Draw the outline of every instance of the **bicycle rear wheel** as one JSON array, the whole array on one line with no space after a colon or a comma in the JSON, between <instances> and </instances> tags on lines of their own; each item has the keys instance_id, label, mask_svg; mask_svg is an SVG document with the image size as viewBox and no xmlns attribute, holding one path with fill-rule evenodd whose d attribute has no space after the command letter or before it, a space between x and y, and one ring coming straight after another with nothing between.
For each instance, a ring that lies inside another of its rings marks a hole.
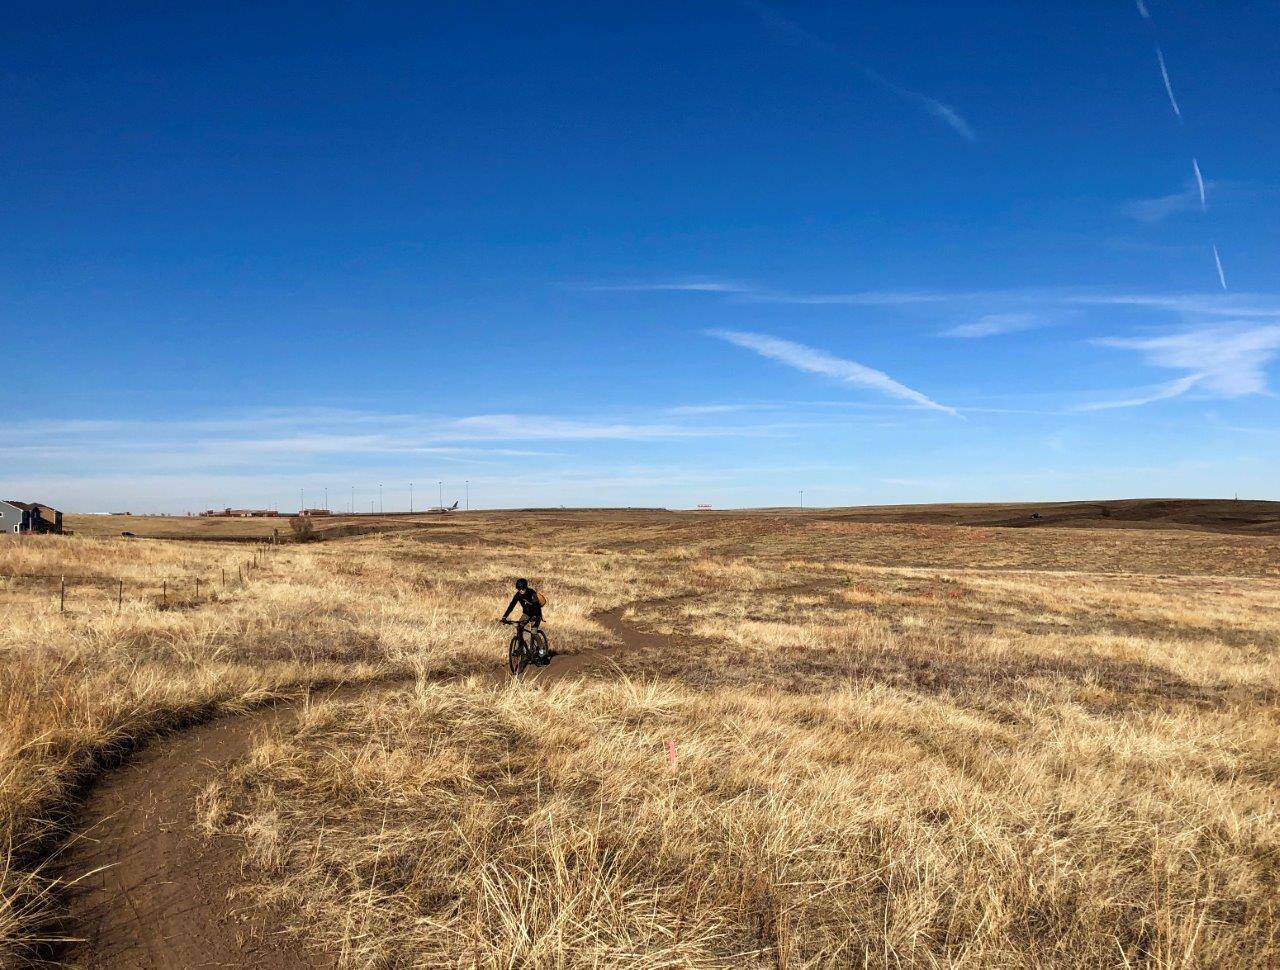
<instances>
[{"instance_id":1,"label":"bicycle rear wheel","mask_svg":"<svg viewBox=\"0 0 1280 970\"><path fill-rule=\"evenodd\" d=\"M535 630L531 636L530 647L530 653L535 656L542 657L549 657L550 653L549 643L545 634L540 630Z\"/></svg>"},{"instance_id":2,"label":"bicycle rear wheel","mask_svg":"<svg viewBox=\"0 0 1280 970\"><path fill-rule=\"evenodd\" d=\"M510 640L508 663L510 672L513 676L520 674L528 664L528 657L521 637L517 635Z\"/></svg>"}]
</instances>

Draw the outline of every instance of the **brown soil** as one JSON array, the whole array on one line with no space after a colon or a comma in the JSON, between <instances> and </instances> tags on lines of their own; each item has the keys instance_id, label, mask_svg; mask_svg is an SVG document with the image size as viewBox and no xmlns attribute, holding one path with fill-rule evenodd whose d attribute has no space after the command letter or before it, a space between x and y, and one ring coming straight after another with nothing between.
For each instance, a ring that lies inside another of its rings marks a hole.
<instances>
[{"instance_id":1,"label":"brown soil","mask_svg":"<svg viewBox=\"0 0 1280 970\"><path fill-rule=\"evenodd\" d=\"M195 798L209 777L250 752L255 738L297 712L300 702L285 702L253 713L216 719L149 745L119 769L106 775L93 789L78 820L77 834L60 858L64 879L76 879L67 895L67 936L80 939L55 956L73 966L139 968L265 966L305 968L332 965L274 936L262 918L229 903L228 891L237 881L239 863L233 848L206 842L196 825Z\"/></svg>"},{"instance_id":2,"label":"brown soil","mask_svg":"<svg viewBox=\"0 0 1280 970\"><path fill-rule=\"evenodd\" d=\"M251 752L256 740L297 714L304 704L396 688L383 683L311 694L244 714L217 718L149 744L93 786L75 822L75 833L59 855L58 872L67 882L65 936L71 939L50 962L91 969L168 970L172 968L269 968L273 970L304 970L335 967L332 955L307 949L281 931L286 914L271 914L232 894L241 881L238 845L209 840L198 824L196 799L208 780ZM601 648L555 657L546 668L530 668L524 677L546 685L608 667L613 649ZM652 647L662 636L639 632L624 623L620 609L596 616L623 649ZM507 682L506 667L491 674L494 685Z\"/></svg>"}]
</instances>

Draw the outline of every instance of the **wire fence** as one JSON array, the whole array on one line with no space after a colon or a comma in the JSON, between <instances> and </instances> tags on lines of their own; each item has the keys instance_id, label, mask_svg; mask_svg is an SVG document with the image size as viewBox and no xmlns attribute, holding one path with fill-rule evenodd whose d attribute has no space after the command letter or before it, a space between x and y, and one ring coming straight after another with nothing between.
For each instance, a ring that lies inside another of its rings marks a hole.
<instances>
[{"instance_id":1,"label":"wire fence","mask_svg":"<svg viewBox=\"0 0 1280 970\"><path fill-rule=\"evenodd\" d=\"M66 613L76 605L87 603L86 593L97 601L113 604L118 612L128 602L149 602L162 609L195 606L219 602L220 597L234 590L244 588L267 560L273 546L265 544L253 548L251 557L198 572L186 572L154 579L123 578L106 575L77 575L69 573L17 573L0 570L0 595L31 592L56 604L58 612ZM2 585L8 582L20 583L21 588L5 590Z\"/></svg>"}]
</instances>

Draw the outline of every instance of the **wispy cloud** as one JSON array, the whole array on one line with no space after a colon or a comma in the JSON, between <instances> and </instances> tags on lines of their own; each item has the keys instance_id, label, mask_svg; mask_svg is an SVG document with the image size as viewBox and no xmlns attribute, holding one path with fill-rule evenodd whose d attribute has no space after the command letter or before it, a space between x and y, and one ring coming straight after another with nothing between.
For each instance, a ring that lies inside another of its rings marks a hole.
<instances>
[{"instance_id":1,"label":"wispy cloud","mask_svg":"<svg viewBox=\"0 0 1280 970\"><path fill-rule=\"evenodd\" d=\"M942 101L900 85L869 66L851 57L835 45L758 0L745 0L745 5L754 11L763 24L788 43L816 50L842 61L881 88L907 103L912 104L935 118L966 140L974 143L978 139L973 128L957 109Z\"/></svg>"},{"instance_id":2,"label":"wispy cloud","mask_svg":"<svg viewBox=\"0 0 1280 970\"><path fill-rule=\"evenodd\" d=\"M1135 0L1137 9L1140 15L1145 19L1150 19L1150 14L1143 0Z\"/></svg>"},{"instance_id":3,"label":"wispy cloud","mask_svg":"<svg viewBox=\"0 0 1280 970\"><path fill-rule=\"evenodd\" d=\"M1138 399L1091 405L1087 409L1134 406L1178 396L1195 387L1207 393L1228 398L1267 393L1266 369L1280 353L1280 325L1261 326L1235 325L1192 330L1150 338L1104 338L1096 341L1099 345L1140 351L1150 365L1188 371L1188 375Z\"/></svg>"},{"instance_id":4,"label":"wispy cloud","mask_svg":"<svg viewBox=\"0 0 1280 970\"><path fill-rule=\"evenodd\" d=\"M916 105L945 124L969 142L977 142L977 136L969 122L953 107L941 101L899 85L873 69L859 64L857 69L876 84L905 101Z\"/></svg>"},{"instance_id":5,"label":"wispy cloud","mask_svg":"<svg viewBox=\"0 0 1280 970\"><path fill-rule=\"evenodd\" d=\"M897 306L944 303L953 302L976 294L940 293L925 291L864 291L844 293L827 293L807 294L783 293L759 290L749 292L754 302L800 305Z\"/></svg>"},{"instance_id":6,"label":"wispy cloud","mask_svg":"<svg viewBox=\"0 0 1280 970\"><path fill-rule=\"evenodd\" d=\"M447 439L508 441L513 440L607 440L626 441L723 436L747 434L751 430L740 428L724 428L664 423L634 423L568 419L554 417L510 414L493 414L460 418L443 427L438 434Z\"/></svg>"},{"instance_id":7,"label":"wispy cloud","mask_svg":"<svg viewBox=\"0 0 1280 970\"><path fill-rule=\"evenodd\" d=\"M838 55L839 51L835 46L818 35L783 15L772 7L758 0L743 0L744 5L753 11L762 23L786 42L796 46L816 48L828 53Z\"/></svg>"},{"instance_id":8,"label":"wispy cloud","mask_svg":"<svg viewBox=\"0 0 1280 970\"><path fill-rule=\"evenodd\" d=\"M922 407L956 415L956 409L935 402L924 394L898 382L883 372L854 361L837 357L820 350L790 341L755 333L727 330L709 330L708 334L799 370L826 376L851 385L875 390L888 395L912 402Z\"/></svg>"},{"instance_id":9,"label":"wispy cloud","mask_svg":"<svg viewBox=\"0 0 1280 970\"><path fill-rule=\"evenodd\" d=\"M967 298L979 298L990 294L979 293L944 293L902 290L804 294L778 291L745 282L721 280L658 280L615 283L593 283L579 287L589 292L616 293L634 292L701 293L728 296L739 296L750 302L797 305L901 306L955 302Z\"/></svg>"},{"instance_id":10,"label":"wispy cloud","mask_svg":"<svg viewBox=\"0 0 1280 970\"><path fill-rule=\"evenodd\" d=\"M1129 217L1142 222L1158 223L1178 213L1193 211L1204 207L1204 185L1193 182L1180 192L1156 197L1133 200L1124 206L1124 212Z\"/></svg>"},{"instance_id":11,"label":"wispy cloud","mask_svg":"<svg viewBox=\"0 0 1280 970\"><path fill-rule=\"evenodd\" d=\"M821 293L800 293L775 290L748 283L717 281L699 284L659 283L601 284L587 288L602 291L690 291L737 298L750 303L812 306L863 306L908 308L934 305L981 310L989 306L1001 313L1023 313L1050 307L1081 307L1096 306L1137 307L1173 312L1189 317L1208 317L1280 319L1280 295L1264 293L1238 293L1230 295L1201 292L1165 293L1103 292L1082 288L932 291L928 290L873 290ZM1195 195L1184 193L1183 197L1194 204Z\"/></svg>"},{"instance_id":12,"label":"wispy cloud","mask_svg":"<svg viewBox=\"0 0 1280 970\"><path fill-rule=\"evenodd\" d=\"M780 403L762 403L718 404L686 405L674 406L667 409L667 413L674 415L700 415L733 413L747 411L779 409L786 405Z\"/></svg>"},{"instance_id":13,"label":"wispy cloud","mask_svg":"<svg viewBox=\"0 0 1280 970\"><path fill-rule=\"evenodd\" d=\"M729 294L754 292L754 288L730 281L702 279L586 285L584 289L595 292L683 292Z\"/></svg>"},{"instance_id":14,"label":"wispy cloud","mask_svg":"<svg viewBox=\"0 0 1280 970\"><path fill-rule=\"evenodd\" d=\"M1043 325L1043 321L1035 315L1027 313L986 314L975 322L959 325L940 332L939 336L955 338L979 338L1033 329Z\"/></svg>"},{"instance_id":15,"label":"wispy cloud","mask_svg":"<svg viewBox=\"0 0 1280 970\"><path fill-rule=\"evenodd\" d=\"M1198 293L1175 294L1171 295L1119 293L1115 294L1080 294L1064 297L1066 301L1077 305L1142 307L1169 311L1189 317L1226 317L1238 319L1280 319L1280 300L1269 294L1236 294L1232 296Z\"/></svg>"},{"instance_id":16,"label":"wispy cloud","mask_svg":"<svg viewBox=\"0 0 1280 970\"><path fill-rule=\"evenodd\" d=\"M202 419L94 421L40 421L10 423L0 450L0 466L50 467L54 464L105 469L167 472L242 469L264 470L370 461L419 461L478 464L522 457L549 457L560 453L529 447L533 442L648 441L772 434L770 426L718 426L694 420L622 421L542 415L488 414L459 417L348 411L321 408L286 411L251 411Z\"/></svg>"},{"instance_id":17,"label":"wispy cloud","mask_svg":"<svg viewBox=\"0 0 1280 970\"><path fill-rule=\"evenodd\" d=\"M1179 396L1185 393L1201 380L1201 375L1193 374L1142 392L1138 396L1079 405L1072 409L1079 412L1087 412L1128 408L1140 406Z\"/></svg>"},{"instance_id":18,"label":"wispy cloud","mask_svg":"<svg viewBox=\"0 0 1280 970\"><path fill-rule=\"evenodd\" d=\"M1160 196L1133 200L1124 206L1124 213L1135 220L1153 223L1160 222L1178 213L1194 211L1207 212L1207 190L1210 185L1205 180L1196 158L1192 158L1192 177L1188 180L1184 189L1178 192Z\"/></svg>"}]
</instances>

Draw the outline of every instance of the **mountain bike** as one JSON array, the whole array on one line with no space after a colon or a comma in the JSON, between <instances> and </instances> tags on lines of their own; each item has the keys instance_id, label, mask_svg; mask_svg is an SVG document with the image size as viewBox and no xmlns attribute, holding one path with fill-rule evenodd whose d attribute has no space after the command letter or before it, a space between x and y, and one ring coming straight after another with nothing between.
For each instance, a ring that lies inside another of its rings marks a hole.
<instances>
[{"instance_id":1,"label":"mountain bike","mask_svg":"<svg viewBox=\"0 0 1280 970\"><path fill-rule=\"evenodd\" d=\"M518 675L524 671L530 663L543 667L550 662L551 652L548 639L541 629L531 630L526 641L524 624L507 619L501 621L505 625L514 625L518 628L509 643L508 662L509 669L512 675Z\"/></svg>"}]
</instances>

